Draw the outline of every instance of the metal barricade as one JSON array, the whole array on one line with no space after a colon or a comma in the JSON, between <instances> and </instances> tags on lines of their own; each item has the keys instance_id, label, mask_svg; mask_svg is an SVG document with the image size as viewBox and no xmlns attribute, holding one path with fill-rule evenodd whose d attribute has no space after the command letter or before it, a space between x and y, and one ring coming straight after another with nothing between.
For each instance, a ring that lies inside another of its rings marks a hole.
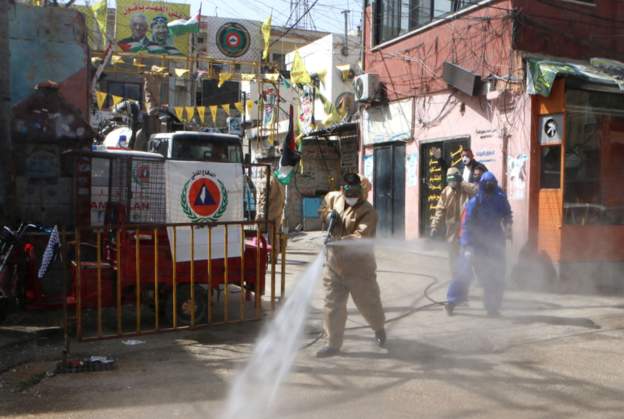
<instances>
[{"instance_id":1,"label":"metal barricade","mask_svg":"<svg viewBox=\"0 0 624 419\"><path fill-rule=\"evenodd\" d=\"M262 319L263 296L268 289L267 307L275 311L277 298L276 289L278 252L261 233L260 224L265 225L265 221L242 221L193 224L126 225L76 228L70 265L69 310L74 311L76 337L81 340L90 340L139 335ZM274 224L268 222L270 243L281 241L280 300L285 296L285 246ZM85 257L82 248L95 246L95 257Z\"/></svg>"}]
</instances>

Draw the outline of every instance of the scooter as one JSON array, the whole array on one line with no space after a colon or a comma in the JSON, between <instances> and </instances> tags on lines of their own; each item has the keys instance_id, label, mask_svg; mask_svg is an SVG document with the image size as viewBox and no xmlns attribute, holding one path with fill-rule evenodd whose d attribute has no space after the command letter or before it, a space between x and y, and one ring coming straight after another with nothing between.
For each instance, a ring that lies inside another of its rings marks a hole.
<instances>
[{"instance_id":1,"label":"scooter","mask_svg":"<svg viewBox=\"0 0 624 419\"><path fill-rule=\"evenodd\" d=\"M23 235L29 230L34 229L39 229L38 225L22 223L16 231L12 230L6 226L0 229L0 322L2 322L9 313L25 303L26 286L20 275L20 267L23 255L21 249Z\"/></svg>"}]
</instances>

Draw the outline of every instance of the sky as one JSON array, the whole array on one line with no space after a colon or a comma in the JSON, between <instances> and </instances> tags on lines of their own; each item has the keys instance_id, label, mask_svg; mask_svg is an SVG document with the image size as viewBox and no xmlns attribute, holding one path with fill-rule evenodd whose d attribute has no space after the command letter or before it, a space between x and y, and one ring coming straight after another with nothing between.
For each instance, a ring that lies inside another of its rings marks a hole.
<instances>
[{"instance_id":1,"label":"sky","mask_svg":"<svg viewBox=\"0 0 624 419\"><path fill-rule=\"evenodd\" d=\"M198 11L201 2L203 15L217 15L221 17L242 18L264 21L272 12L272 24L277 25L284 25L288 19L290 12L290 0L176 0L173 2L190 4L192 16ZM344 33L344 15L340 12L344 10L350 10L349 17L349 31L354 30L360 23L362 15L362 0L319 0L311 11L312 20L317 30L338 33ZM93 4L94 0L80 0L75 3L83 4L89 1ZM109 7L114 7L115 0L108 0ZM309 5L313 4L315 0L307 0Z\"/></svg>"}]
</instances>

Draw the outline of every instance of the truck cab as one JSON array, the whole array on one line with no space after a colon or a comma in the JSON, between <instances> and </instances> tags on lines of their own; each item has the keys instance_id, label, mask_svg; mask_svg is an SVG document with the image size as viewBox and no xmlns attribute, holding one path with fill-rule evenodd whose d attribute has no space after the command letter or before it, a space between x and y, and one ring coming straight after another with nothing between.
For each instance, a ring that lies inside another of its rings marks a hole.
<instances>
[{"instance_id":1,"label":"truck cab","mask_svg":"<svg viewBox=\"0 0 624 419\"><path fill-rule=\"evenodd\" d=\"M218 133L195 132L189 131L177 131L179 132L153 134L148 142L147 151L157 153L168 159L175 160L216 162L227 163L237 163L242 164L243 160L242 155L242 147L240 138L234 135Z\"/></svg>"}]
</instances>

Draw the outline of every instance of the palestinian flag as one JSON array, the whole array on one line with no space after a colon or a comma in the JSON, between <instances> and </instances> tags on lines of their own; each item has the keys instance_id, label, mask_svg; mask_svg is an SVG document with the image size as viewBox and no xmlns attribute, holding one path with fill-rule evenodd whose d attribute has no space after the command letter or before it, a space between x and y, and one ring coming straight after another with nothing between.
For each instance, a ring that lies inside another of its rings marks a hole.
<instances>
[{"instance_id":1,"label":"palestinian flag","mask_svg":"<svg viewBox=\"0 0 624 419\"><path fill-rule=\"evenodd\" d=\"M199 33L200 15L199 12L195 17L188 19L190 20L178 19L171 22L167 24L170 34L173 36L177 36L192 33Z\"/></svg>"},{"instance_id":2,"label":"palestinian flag","mask_svg":"<svg viewBox=\"0 0 624 419\"><path fill-rule=\"evenodd\" d=\"M279 169L274 172L275 176L280 183L287 186L295 175L295 166L299 163L300 157L296 147L293 114L294 114L292 105L290 105L289 114L289 128L282 149L282 154L279 163Z\"/></svg>"}]
</instances>

